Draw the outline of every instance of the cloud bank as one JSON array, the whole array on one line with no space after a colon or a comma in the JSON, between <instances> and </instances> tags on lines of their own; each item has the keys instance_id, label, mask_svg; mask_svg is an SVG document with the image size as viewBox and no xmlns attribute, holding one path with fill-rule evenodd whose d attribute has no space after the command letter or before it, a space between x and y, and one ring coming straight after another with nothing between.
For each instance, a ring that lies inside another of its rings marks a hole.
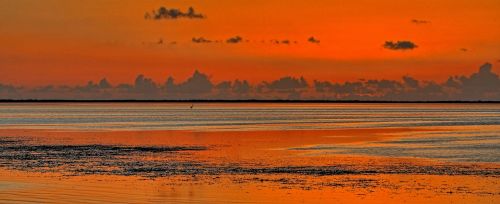
<instances>
[{"instance_id":1,"label":"cloud bank","mask_svg":"<svg viewBox=\"0 0 500 204\"><path fill-rule=\"evenodd\" d=\"M470 101L500 101L500 77L492 71L492 64L487 63L479 67L478 71L468 76L450 76L446 81L442 82L419 80L409 76L404 76L399 80L372 79L368 80L349 81L341 83L332 81L323 81L315 80L311 82L302 77L285 76L275 80L252 84L245 80L239 79L222 81L217 83L213 82L208 75L197 70L187 80L177 83L173 77L167 77L164 83L159 83L143 75L138 75L131 84L120 84L114 85L105 78L96 82L90 81L82 86L57 86L49 85L32 88L26 88L18 86L0 83L0 99L99 99L103 100L118 99L158 99L180 100L199 99L220 99L224 100L265 99L335 100L367 100L374 101L378 100L409 101L453 101L457 100Z\"/></svg>"}]
</instances>

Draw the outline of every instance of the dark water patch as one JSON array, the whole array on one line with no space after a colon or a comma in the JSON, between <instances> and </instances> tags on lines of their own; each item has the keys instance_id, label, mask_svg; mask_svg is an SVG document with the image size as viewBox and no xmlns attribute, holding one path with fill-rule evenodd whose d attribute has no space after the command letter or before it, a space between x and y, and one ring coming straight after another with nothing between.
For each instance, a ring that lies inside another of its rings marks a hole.
<instances>
[{"instance_id":1,"label":"dark water patch","mask_svg":"<svg viewBox=\"0 0 500 204\"><path fill-rule=\"evenodd\" d=\"M284 166L280 167L261 167L263 168L255 167L219 167L223 173L236 174L289 174L312 175L316 175L320 176L333 175L357 174L370 173L375 173L370 171L361 171L353 169L349 169L341 166Z\"/></svg>"},{"instance_id":2,"label":"dark water patch","mask_svg":"<svg viewBox=\"0 0 500 204\"><path fill-rule=\"evenodd\" d=\"M129 171L133 167L142 166L150 168L156 165L168 166L173 171L185 168L182 162L178 161L196 151L204 151L209 148L202 146L129 146L107 145L30 145L34 142L28 142L19 140L2 138L0 141L0 167L11 169L28 171L55 172L59 172L69 174L108 174L135 175L136 173Z\"/></svg>"},{"instance_id":3,"label":"dark water patch","mask_svg":"<svg viewBox=\"0 0 500 204\"><path fill-rule=\"evenodd\" d=\"M161 146L159 147L153 146L149 147L125 146L101 145L17 145L13 146L0 146L1 151L26 152L31 152L42 153L53 156L58 156L59 154L76 153L72 155L81 156L103 156L105 152L109 155L129 154L140 153L154 153L167 152L190 151L195 151L206 150L206 147L196 146L173 146L165 147Z\"/></svg>"},{"instance_id":4,"label":"dark water patch","mask_svg":"<svg viewBox=\"0 0 500 204\"><path fill-rule=\"evenodd\" d=\"M320 166L274 166L248 163L242 164L238 163L230 164L214 164L205 162L194 156L195 152L202 151L209 151L209 147L199 146L128 146L106 145L30 145L34 142L26 142L9 138L2 138L0 145L0 167L25 171L48 172L57 172L69 175L112 175L137 176L150 178L165 177L179 175L292 175L319 176L342 175L405 174L442 175L467 175L500 176L500 168L486 168L473 165L457 165L453 164L424 166L410 163L396 163L388 165L376 164L351 164L347 165L339 164ZM383 152L392 151L394 155L404 155L404 150L387 148ZM357 148L349 151L357 150L357 153L364 151L382 151L381 149L367 149ZM322 147L330 150L332 148ZM459 147L463 149L467 147Z\"/></svg>"},{"instance_id":5,"label":"dark water patch","mask_svg":"<svg viewBox=\"0 0 500 204\"><path fill-rule=\"evenodd\" d=\"M351 166L340 165L318 166L291 166L279 167L257 168L245 168L241 167L235 168L223 168L223 173L240 174L294 174L318 176L343 175L362 175L385 174L409 174L432 175L480 175L487 176L485 175L500 176L500 168L480 168L476 166L460 165L441 165L425 166L410 164L402 164L381 165L371 166L365 166L361 165Z\"/></svg>"},{"instance_id":6,"label":"dark water patch","mask_svg":"<svg viewBox=\"0 0 500 204\"><path fill-rule=\"evenodd\" d=\"M122 163L117 170L95 172L88 169L80 171L79 173L125 175L131 175L148 177L152 178L159 177L164 177L176 175L270 175L293 175L316 176L351 175L366 175L389 174L403 174L426 175L468 175L491 176L500 176L500 168L487 168L455 165L424 166L409 164L379 165L377 166L357 166L349 167L341 165L317 166L290 166L268 167L236 167L214 166L207 165L203 163L188 161L190 162L173 162L167 163L145 162L140 162Z\"/></svg>"}]
</instances>

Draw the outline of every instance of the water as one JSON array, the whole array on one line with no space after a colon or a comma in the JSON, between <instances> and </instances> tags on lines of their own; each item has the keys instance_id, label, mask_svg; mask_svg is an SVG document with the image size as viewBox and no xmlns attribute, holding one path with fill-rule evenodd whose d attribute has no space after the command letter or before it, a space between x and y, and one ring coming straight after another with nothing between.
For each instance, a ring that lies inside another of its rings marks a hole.
<instances>
[{"instance_id":1,"label":"water","mask_svg":"<svg viewBox=\"0 0 500 204\"><path fill-rule=\"evenodd\" d=\"M82 203L259 203L279 200L286 203L299 203L305 201L324 203L377 202L381 203L406 201L410 203L497 203L500 199L500 104L367 104L207 103L195 103L193 110L190 103L0 103L0 203L59 203L63 202Z\"/></svg>"},{"instance_id":2,"label":"water","mask_svg":"<svg viewBox=\"0 0 500 204\"><path fill-rule=\"evenodd\" d=\"M495 125L500 125L500 104L271 104L225 104L221 103L207 104L195 104L194 109L190 109L191 104L185 103L143 103L137 104L125 103L87 104L83 103L73 104L58 104L0 104L0 128L28 128L94 130L226 130L281 130L367 128L396 127L460 126Z\"/></svg>"},{"instance_id":3,"label":"water","mask_svg":"<svg viewBox=\"0 0 500 204\"><path fill-rule=\"evenodd\" d=\"M483 162L500 162L500 104L318 104L248 103L239 104L221 103L197 103L192 110L190 103L55 103L53 104L0 104L0 128L78 130L76 131L160 130L224 131L317 130L375 128L441 128L440 130L412 133L405 133L405 137L397 140L351 145L333 145L323 144L307 147L290 147L294 150L313 150L337 154L361 154L394 157L418 157L460 161ZM447 127L454 130L442 130Z\"/></svg>"}]
</instances>

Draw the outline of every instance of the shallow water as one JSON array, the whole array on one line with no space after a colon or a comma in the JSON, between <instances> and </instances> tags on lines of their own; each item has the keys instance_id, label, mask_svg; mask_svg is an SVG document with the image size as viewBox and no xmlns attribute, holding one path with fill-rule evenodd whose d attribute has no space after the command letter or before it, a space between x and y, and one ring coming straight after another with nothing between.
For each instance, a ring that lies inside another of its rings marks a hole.
<instances>
[{"instance_id":1,"label":"shallow water","mask_svg":"<svg viewBox=\"0 0 500 204\"><path fill-rule=\"evenodd\" d=\"M92 104L88 103L24 104L8 104L0 104L0 127L13 128L39 128L91 130L207 130L280 130L303 129L331 129L397 127L459 126L486 125L500 125L500 104L279 104L267 103L259 104L230 104L218 103L196 104L190 109L191 104L183 103L142 103L138 104L128 103L120 103Z\"/></svg>"},{"instance_id":2,"label":"shallow water","mask_svg":"<svg viewBox=\"0 0 500 204\"><path fill-rule=\"evenodd\" d=\"M104 103L0 104L0 203L59 203L63 202L88 203L161 203L168 202L207 203L274 202L295 203L332 202L347 203L354 202L381 203L405 201L411 203L500 203L500 104L238 104L211 103L190 105L186 103Z\"/></svg>"}]
</instances>

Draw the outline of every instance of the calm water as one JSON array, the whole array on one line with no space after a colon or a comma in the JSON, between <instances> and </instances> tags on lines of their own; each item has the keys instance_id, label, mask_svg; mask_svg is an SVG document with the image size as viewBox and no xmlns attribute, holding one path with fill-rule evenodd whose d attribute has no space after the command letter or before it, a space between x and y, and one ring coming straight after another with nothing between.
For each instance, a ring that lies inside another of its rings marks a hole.
<instances>
[{"instance_id":1,"label":"calm water","mask_svg":"<svg viewBox=\"0 0 500 204\"><path fill-rule=\"evenodd\" d=\"M437 128L436 131L430 131L414 133L405 133L405 138L381 142L351 145L337 145L321 144L305 147L289 147L294 150L315 150L328 153L341 154L363 154L395 157L400 156L432 158L461 161L500 162L500 104L271 104L226 104L222 103L206 104L194 104L193 109L186 103L142 103L66 104L0 104L0 128L37 129L61 129L82 131L137 130L182 130L205 131L294 130L346 129L367 128L399 128L404 127Z\"/></svg>"},{"instance_id":2,"label":"calm water","mask_svg":"<svg viewBox=\"0 0 500 204\"><path fill-rule=\"evenodd\" d=\"M91 130L194 130L277 130L304 129L332 129L357 128L402 127L444 126L473 126L500 125L500 104L194 104L194 109L190 109L191 104L163 104L159 103L143 104L124 103L110 104L81 104L0 104L0 128L41 128Z\"/></svg>"}]
</instances>

